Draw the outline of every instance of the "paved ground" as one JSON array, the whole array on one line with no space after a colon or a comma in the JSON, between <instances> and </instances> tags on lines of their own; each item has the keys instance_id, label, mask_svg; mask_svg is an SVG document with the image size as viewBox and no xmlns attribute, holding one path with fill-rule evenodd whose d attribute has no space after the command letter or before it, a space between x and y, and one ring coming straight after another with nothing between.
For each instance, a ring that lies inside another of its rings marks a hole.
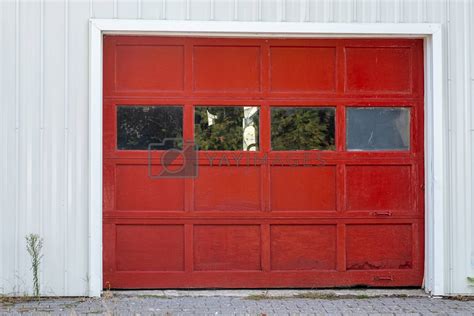
<instances>
[{"instance_id":1,"label":"paved ground","mask_svg":"<svg viewBox=\"0 0 474 316\"><path fill-rule=\"evenodd\" d=\"M57 298L34 300L0 298L0 315L21 314L36 315L41 314L80 315L84 314L127 315L302 315L350 315L354 314L361 315L474 315L474 300L465 301L427 297L420 292L398 293L389 293L389 297L376 297L384 294L362 291L350 292L336 291L272 291L268 292L248 291L222 291L217 293L213 291L193 292L179 291L134 292L130 293L116 292L105 293L104 297L100 299L74 298Z\"/></svg>"}]
</instances>

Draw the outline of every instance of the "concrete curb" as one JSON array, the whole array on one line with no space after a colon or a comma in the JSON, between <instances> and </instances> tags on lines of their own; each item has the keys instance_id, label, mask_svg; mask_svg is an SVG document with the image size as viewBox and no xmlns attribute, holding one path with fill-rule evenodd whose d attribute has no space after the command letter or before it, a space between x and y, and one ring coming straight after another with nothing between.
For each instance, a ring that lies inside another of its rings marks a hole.
<instances>
[{"instance_id":1,"label":"concrete curb","mask_svg":"<svg viewBox=\"0 0 474 316\"><path fill-rule=\"evenodd\" d=\"M257 290L147 290L125 291L114 291L110 292L115 296L132 297L259 297L295 297L307 295L317 298L318 296L346 297L364 298L379 297L429 297L429 295L420 289L337 289L321 290L299 289L282 289L262 290Z\"/></svg>"}]
</instances>

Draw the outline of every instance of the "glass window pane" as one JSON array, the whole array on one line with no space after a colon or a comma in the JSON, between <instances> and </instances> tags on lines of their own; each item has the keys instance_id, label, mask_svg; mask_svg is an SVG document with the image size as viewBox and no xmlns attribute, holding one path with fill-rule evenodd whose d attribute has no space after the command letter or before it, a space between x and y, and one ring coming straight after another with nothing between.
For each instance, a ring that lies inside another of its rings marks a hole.
<instances>
[{"instance_id":1,"label":"glass window pane","mask_svg":"<svg viewBox=\"0 0 474 316\"><path fill-rule=\"evenodd\" d=\"M408 150L410 146L410 113L408 108L369 108L347 108L347 126L346 130L347 136L347 149L350 150Z\"/></svg>"},{"instance_id":2,"label":"glass window pane","mask_svg":"<svg viewBox=\"0 0 474 316\"><path fill-rule=\"evenodd\" d=\"M244 151L255 151L259 150L259 108L255 106L227 106L223 107L209 106L199 106L195 108L195 141L198 146L199 150L221 150Z\"/></svg>"},{"instance_id":3,"label":"glass window pane","mask_svg":"<svg viewBox=\"0 0 474 316\"><path fill-rule=\"evenodd\" d=\"M307 107L271 107L271 144L272 150L278 151L283 150L335 150L335 108Z\"/></svg>"},{"instance_id":4,"label":"glass window pane","mask_svg":"<svg viewBox=\"0 0 474 316\"><path fill-rule=\"evenodd\" d=\"M181 148L182 141L183 121L183 111L182 107L176 106L117 106L117 148L121 150L147 150L150 143L158 145L153 145L153 149L160 150L164 150L172 148Z\"/></svg>"}]
</instances>

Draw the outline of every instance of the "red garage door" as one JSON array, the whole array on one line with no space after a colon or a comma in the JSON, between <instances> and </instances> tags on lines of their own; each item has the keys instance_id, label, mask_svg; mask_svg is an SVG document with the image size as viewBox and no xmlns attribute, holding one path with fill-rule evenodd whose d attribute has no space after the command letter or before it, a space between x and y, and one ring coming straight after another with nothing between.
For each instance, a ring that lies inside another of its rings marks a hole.
<instances>
[{"instance_id":1,"label":"red garage door","mask_svg":"<svg viewBox=\"0 0 474 316\"><path fill-rule=\"evenodd\" d=\"M377 286L421 286L423 272L423 56L421 40L329 39L223 39L116 36L106 36L104 40L104 169L103 197L104 288L186 288L325 287L362 285Z\"/></svg>"}]
</instances>

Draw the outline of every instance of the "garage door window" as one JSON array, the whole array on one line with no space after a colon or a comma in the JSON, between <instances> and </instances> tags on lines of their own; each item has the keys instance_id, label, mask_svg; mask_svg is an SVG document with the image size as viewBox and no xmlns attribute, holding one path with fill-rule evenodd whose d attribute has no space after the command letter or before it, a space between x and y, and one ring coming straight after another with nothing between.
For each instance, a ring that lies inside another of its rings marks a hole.
<instances>
[{"instance_id":1,"label":"garage door window","mask_svg":"<svg viewBox=\"0 0 474 316\"><path fill-rule=\"evenodd\" d=\"M120 150L147 150L151 144L155 150L164 150L172 148L181 148L183 129L183 110L181 106L117 106L117 148Z\"/></svg>"},{"instance_id":2,"label":"garage door window","mask_svg":"<svg viewBox=\"0 0 474 316\"><path fill-rule=\"evenodd\" d=\"M271 107L271 142L272 150L276 151L291 150L335 150L335 108L301 107Z\"/></svg>"},{"instance_id":3,"label":"garage door window","mask_svg":"<svg viewBox=\"0 0 474 316\"><path fill-rule=\"evenodd\" d=\"M374 151L379 150L408 150L410 146L410 113L409 109L400 107L396 108L375 108L366 107L362 108L351 108L347 109L347 150L354 150Z\"/></svg>"},{"instance_id":4,"label":"garage door window","mask_svg":"<svg viewBox=\"0 0 474 316\"><path fill-rule=\"evenodd\" d=\"M255 151L259 150L259 108L256 106L197 106L195 109L195 141L200 150L219 150L242 151Z\"/></svg>"}]
</instances>

